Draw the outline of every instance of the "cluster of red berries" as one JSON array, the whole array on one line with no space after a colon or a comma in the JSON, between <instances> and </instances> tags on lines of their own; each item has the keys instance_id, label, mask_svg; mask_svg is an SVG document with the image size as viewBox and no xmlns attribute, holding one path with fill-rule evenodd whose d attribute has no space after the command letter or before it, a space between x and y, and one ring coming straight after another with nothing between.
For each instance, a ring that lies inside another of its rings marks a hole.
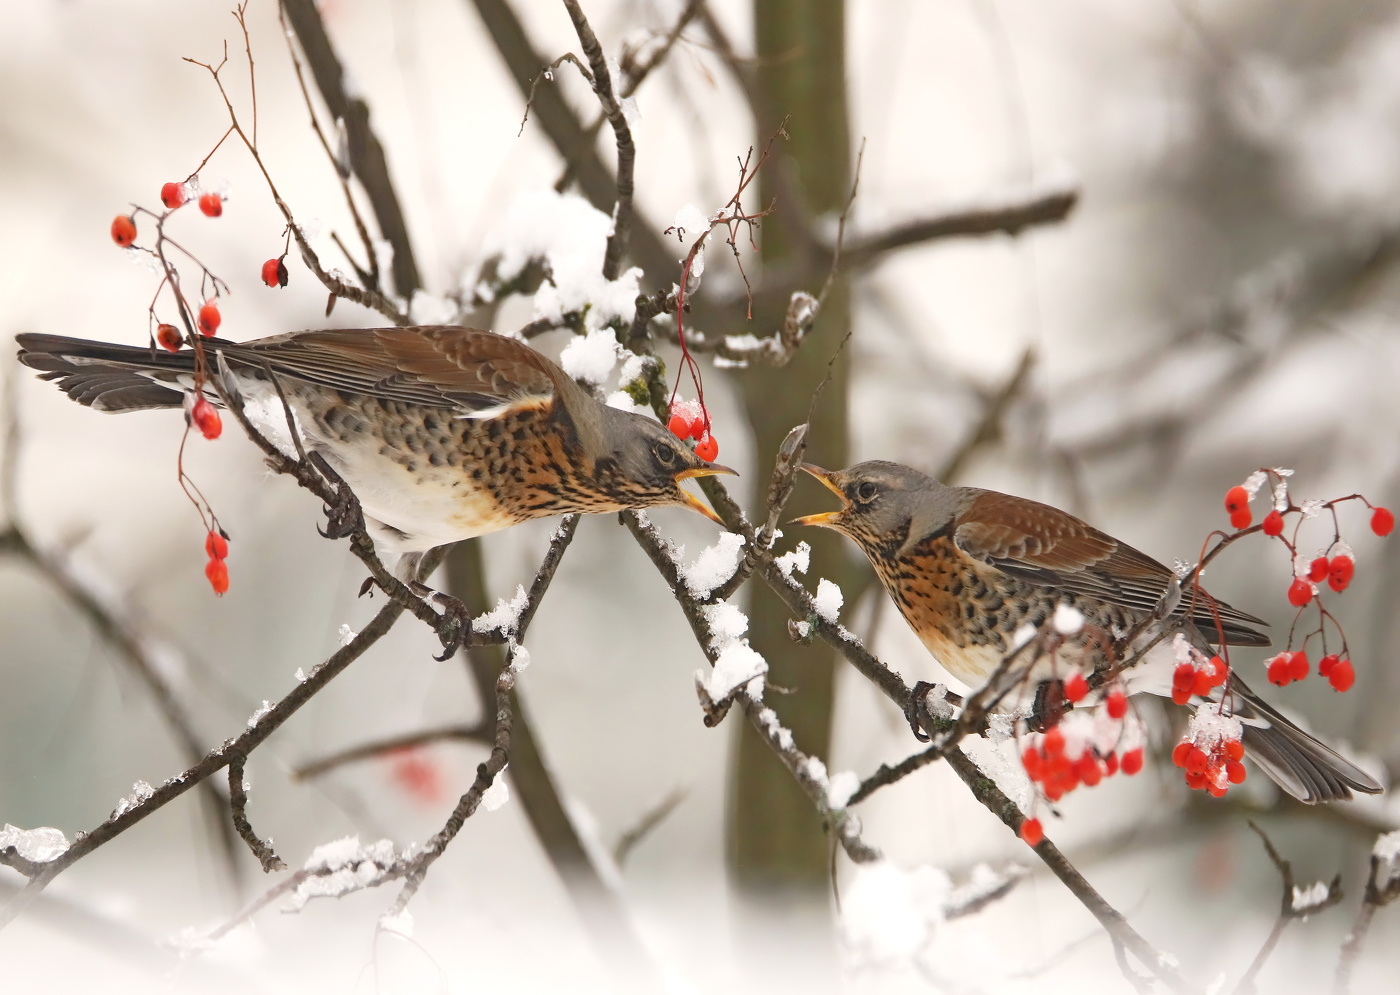
<instances>
[{"instance_id":1,"label":"cluster of red berries","mask_svg":"<svg viewBox=\"0 0 1400 995\"><path fill-rule=\"evenodd\" d=\"M228 544L226 536L219 530L213 528L207 533L205 547L209 560L204 571L215 594L221 596L226 593L229 587L229 575L226 561L228 553Z\"/></svg>"},{"instance_id":2,"label":"cluster of red berries","mask_svg":"<svg viewBox=\"0 0 1400 995\"><path fill-rule=\"evenodd\" d=\"M1183 662L1178 664L1173 673L1172 698L1175 705L1186 705L1192 696L1208 697L1213 689L1223 685L1228 677L1229 667L1219 655L1210 657L1204 666L1198 667L1194 662Z\"/></svg>"},{"instance_id":3,"label":"cluster of red berries","mask_svg":"<svg viewBox=\"0 0 1400 995\"><path fill-rule=\"evenodd\" d=\"M718 455L718 443L709 432L707 412L695 402L678 401L672 404L667 428L679 439L685 441L693 438L697 441L693 451L701 459L711 463Z\"/></svg>"},{"instance_id":4,"label":"cluster of red berries","mask_svg":"<svg viewBox=\"0 0 1400 995\"><path fill-rule=\"evenodd\" d=\"M1057 728L1052 728L1043 735L1039 744L1028 746L1022 751L1022 764L1032 782L1040 785L1040 789L1049 801L1056 802L1082 785L1091 788L1099 784L1104 777L1112 776L1120 771L1133 776L1142 770L1144 759L1143 747L1137 746L1122 753L1111 751L1101 757L1094 749L1086 747L1076 759L1067 754L1064 734Z\"/></svg>"},{"instance_id":5,"label":"cluster of red berries","mask_svg":"<svg viewBox=\"0 0 1400 995\"><path fill-rule=\"evenodd\" d=\"M1267 677L1270 682L1280 687L1305 679L1310 672L1310 662L1306 651L1300 651L1280 653L1266 661ZM1318 662L1318 672L1336 691L1345 692L1353 686L1355 679L1354 667L1349 659L1338 654L1327 654Z\"/></svg>"},{"instance_id":6,"label":"cluster of red berries","mask_svg":"<svg viewBox=\"0 0 1400 995\"><path fill-rule=\"evenodd\" d=\"M190 420L208 440L217 439L222 433L222 423L221 418L214 406L208 399L201 394L193 402L190 407L189 414Z\"/></svg>"},{"instance_id":7,"label":"cluster of red berries","mask_svg":"<svg viewBox=\"0 0 1400 995\"><path fill-rule=\"evenodd\" d=\"M1214 797L1224 797L1230 785L1242 783L1246 778L1246 771L1243 765L1244 749L1239 739L1219 738L1205 748L1190 739L1182 740L1173 750L1172 761L1175 766L1184 769L1186 783L1192 790L1206 790Z\"/></svg>"}]
</instances>

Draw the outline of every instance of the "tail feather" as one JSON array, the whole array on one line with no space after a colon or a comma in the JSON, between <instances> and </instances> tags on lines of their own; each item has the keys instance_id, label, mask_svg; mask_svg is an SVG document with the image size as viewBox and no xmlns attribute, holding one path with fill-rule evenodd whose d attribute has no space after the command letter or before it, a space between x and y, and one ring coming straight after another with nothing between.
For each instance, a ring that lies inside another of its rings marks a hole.
<instances>
[{"instance_id":1,"label":"tail feather","mask_svg":"<svg viewBox=\"0 0 1400 995\"><path fill-rule=\"evenodd\" d=\"M1244 724L1242 743L1248 756L1273 780L1292 796L1308 804L1351 799L1353 790L1375 795L1384 789L1375 779L1305 731L1261 699L1238 678L1232 675L1230 685L1234 713Z\"/></svg>"},{"instance_id":2,"label":"tail feather","mask_svg":"<svg viewBox=\"0 0 1400 995\"><path fill-rule=\"evenodd\" d=\"M194 373L194 353L189 351L171 353L146 348L105 343L52 335L27 333L17 336L20 363L40 371L42 379L53 381L75 401L100 411L118 412L182 406L186 394L179 380Z\"/></svg>"}]
</instances>

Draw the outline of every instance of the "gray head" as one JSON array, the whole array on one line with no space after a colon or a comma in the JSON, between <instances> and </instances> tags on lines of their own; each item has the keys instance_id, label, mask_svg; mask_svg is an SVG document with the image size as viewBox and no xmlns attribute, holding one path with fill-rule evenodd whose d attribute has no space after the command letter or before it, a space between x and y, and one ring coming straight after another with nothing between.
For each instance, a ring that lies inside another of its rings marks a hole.
<instances>
[{"instance_id":1,"label":"gray head","mask_svg":"<svg viewBox=\"0 0 1400 995\"><path fill-rule=\"evenodd\" d=\"M968 503L967 489L949 487L923 473L903 465L886 461L867 461L839 471L828 471L810 464L801 467L842 499L843 507L837 511L815 514L796 519L796 524L821 526L841 532L856 541L869 556L880 550L886 555L897 555L926 536L947 527Z\"/></svg>"},{"instance_id":2,"label":"gray head","mask_svg":"<svg viewBox=\"0 0 1400 995\"><path fill-rule=\"evenodd\" d=\"M680 487L681 481L705 476L736 473L732 469L700 458L664 426L640 415L599 404L590 398L588 406L570 410L584 449L596 468L594 484L612 502L621 508L640 508L668 505L685 505L717 523L723 524L710 508Z\"/></svg>"}]
</instances>

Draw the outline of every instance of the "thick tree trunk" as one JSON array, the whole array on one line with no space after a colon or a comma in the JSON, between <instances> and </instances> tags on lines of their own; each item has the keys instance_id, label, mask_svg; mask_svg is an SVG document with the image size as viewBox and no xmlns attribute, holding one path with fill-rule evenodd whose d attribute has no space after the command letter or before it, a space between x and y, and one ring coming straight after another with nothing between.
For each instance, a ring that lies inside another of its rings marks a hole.
<instances>
[{"instance_id":1,"label":"thick tree trunk","mask_svg":"<svg viewBox=\"0 0 1400 995\"><path fill-rule=\"evenodd\" d=\"M786 115L789 140L776 143L773 157L760 175L762 205L778 200L778 216L766 219L761 244L764 265L800 263L812 253L804 238L806 217L838 213L845 204L851 180L844 58L844 5L842 0L755 0L757 67L754 86L759 150ZM815 892L825 888L830 860L827 841L809 800L752 728L739 722L728 816L728 853L733 880L745 892ZM796 691L791 697L772 692L767 698L805 751L825 758L830 752L835 656L825 645L798 646L786 634L787 611L763 585L751 584L751 644L770 662L770 683ZM843 281L834 286L817 323L794 360L786 367L749 369L737 377L761 467L754 475L760 503L767 481L765 465L791 427L806 419L812 392L826 374L828 362L850 326L848 290ZM839 359L813 419L809 460L827 467L847 464L847 355ZM802 535L814 547L809 577L845 581L850 561L834 536ZM767 330L782 324L781 308L771 313L755 313L755 327Z\"/></svg>"}]
</instances>

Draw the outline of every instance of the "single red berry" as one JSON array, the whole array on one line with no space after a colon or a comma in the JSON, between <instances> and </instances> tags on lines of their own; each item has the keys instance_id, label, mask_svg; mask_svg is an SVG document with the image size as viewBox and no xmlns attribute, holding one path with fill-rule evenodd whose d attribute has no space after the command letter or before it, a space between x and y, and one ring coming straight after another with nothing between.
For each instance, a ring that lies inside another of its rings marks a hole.
<instances>
[{"instance_id":1,"label":"single red berry","mask_svg":"<svg viewBox=\"0 0 1400 995\"><path fill-rule=\"evenodd\" d=\"M1227 763L1226 768L1227 777L1230 783L1237 784L1242 783L1246 778L1246 770L1243 764L1237 760L1233 760Z\"/></svg>"},{"instance_id":2,"label":"single red berry","mask_svg":"<svg viewBox=\"0 0 1400 995\"><path fill-rule=\"evenodd\" d=\"M266 285L273 288L286 287L288 280L288 273L284 262L279 258L270 258L262 265L261 278Z\"/></svg>"},{"instance_id":3,"label":"single red berry","mask_svg":"<svg viewBox=\"0 0 1400 995\"><path fill-rule=\"evenodd\" d=\"M1143 748L1139 746L1124 752L1121 762L1121 771L1128 776L1134 776L1142 770L1144 762L1144 753Z\"/></svg>"},{"instance_id":4,"label":"single red berry","mask_svg":"<svg viewBox=\"0 0 1400 995\"><path fill-rule=\"evenodd\" d=\"M111 223L110 234L115 243L124 248L131 246L134 242L137 236L136 226L132 218L126 215L118 215Z\"/></svg>"},{"instance_id":5,"label":"single red berry","mask_svg":"<svg viewBox=\"0 0 1400 995\"><path fill-rule=\"evenodd\" d=\"M1223 743L1223 752L1229 761L1239 761L1243 759L1244 755L1244 749L1240 740L1228 740Z\"/></svg>"},{"instance_id":6,"label":"single red berry","mask_svg":"<svg viewBox=\"0 0 1400 995\"><path fill-rule=\"evenodd\" d=\"M1242 510L1248 510L1250 498L1248 491L1243 486L1237 485L1228 490L1224 502L1225 509L1232 516Z\"/></svg>"},{"instance_id":7,"label":"single red berry","mask_svg":"<svg viewBox=\"0 0 1400 995\"><path fill-rule=\"evenodd\" d=\"M708 433L708 425L706 417L703 413L694 418L689 427L690 436L698 440Z\"/></svg>"},{"instance_id":8,"label":"single red berry","mask_svg":"<svg viewBox=\"0 0 1400 995\"><path fill-rule=\"evenodd\" d=\"M205 437L210 440L216 439L220 436L222 429L221 419L217 411L209 400L201 396L194 403L191 410L191 419Z\"/></svg>"},{"instance_id":9,"label":"single red berry","mask_svg":"<svg viewBox=\"0 0 1400 995\"><path fill-rule=\"evenodd\" d=\"M707 462L711 462L717 457L718 451L718 445L716 440L710 435L706 433L697 443L695 449L695 455L702 460Z\"/></svg>"},{"instance_id":10,"label":"single red berry","mask_svg":"<svg viewBox=\"0 0 1400 995\"><path fill-rule=\"evenodd\" d=\"M1073 703L1077 703L1085 698L1089 691L1086 679L1081 673L1075 672L1064 683L1064 693L1067 700Z\"/></svg>"},{"instance_id":11,"label":"single red berry","mask_svg":"<svg viewBox=\"0 0 1400 995\"><path fill-rule=\"evenodd\" d=\"M180 333L176 326L166 323L158 324L156 332L156 339L159 345L171 352L177 352L181 349L183 341Z\"/></svg>"},{"instance_id":12,"label":"single red berry","mask_svg":"<svg viewBox=\"0 0 1400 995\"><path fill-rule=\"evenodd\" d=\"M1212 671L1202 670L1195 671L1192 690L1195 695L1203 697L1207 697L1214 686L1213 674Z\"/></svg>"},{"instance_id":13,"label":"single red berry","mask_svg":"<svg viewBox=\"0 0 1400 995\"><path fill-rule=\"evenodd\" d=\"M1371 523L1371 527L1374 533L1379 536L1387 536L1392 532L1395 522L1394 514L1389 509L1382 507L1376 507L1373 512Z\"/></svg>"},{"instance_id":14,"label":"single red berry","mask_svg":"<svg viewBox=\"0 0 1400 995\"><path fill-rule=\"evenodd\" d=\"M201 333L208 338L215 335L221 323L221 315L215 301L211 300L203 305L198 312L197 325Z\"/></svg>"},{"instance_id":15,"label":"single red berry","mask_svg":"<svg viewBox=\"0 0 1400 995\"><path fill-rule=\"evenodd\" d=\"M1076 765L1076 773L1085 787L1094 787L1102 780L1103 772L1096 757L1086 751Z\"/></svg>"},{"instance_id":16,"label":"single red berry","mask_svg":"<svg viewBox=\"0 0 1400 995\"><path fill-rule=\"evenodd\" d=\"M1115 688L1108 696L1106 700L1106 709L1110 717L1114 719L1122 719L1126 716L1128 709L1127 695L1120 689Z\"/></svg>"},{"instance_id":17,"label":"single red berry","mask_svg":"<svg viewBox=\"0 0 1400 995\"><path fill-rule=\"evenodd\" d=\"M1339 661L1340 657L1336 654L1328 654L1321 658L1318 665L1318 674L1326 679L1334 665Z\"/></svg>"},{"instance_id":18,"label":"single red berry","mask_svg":"<svg viewBox=\"0 0 1400 995\"><path fill-rule=\"evenodd\" d=\"M1191 751L1194 749L1194 745L1188 740L1182 740L1173 750L1171 758L1174 765L1181 768L1185 767Z\"/></svg>"},{"instance_id":19,"label":"single red berry","mask_svg":"<svg viewBox=\"0 0 1400 995\"><path fill-rule=\"evenodd\" d=\"M1022 754L1023 767L1031 781L1039 781L1044 774L1044 770L1041 753L1034 747L1027 747Z\"/></svg>"},{"instance_id":20,"label":"single red berry","mask_svg":"<svg viewBox=\"0 0 1400 995\"><path fill-rule=\"evenodd\" d=\"M1192 687L1187 687L1175 686L1172 691L1172 700L1175 705L1186 705L1190 701L1193 691Z\"/></svg>"},{"instance_id":21,"label":"single red berry","mask_svg":"<svg viewBox=\"0 0 1400 995\"><path fill-rule=\"evenodd\" d=\"M206 553L212 560L223 560L227 558L228 552L228 542L218 531L210 530L206 538Z\"/></svg>"},{"instance_id":22,"label":"single red berry","mask_svg":"<svg viewBox=\"0 0 1400 995\"><path fill-rule=\"evenodd\" d=\"M1273 537L1281 535L1284 525L1282 514L1276 509L1270 511L1264 518L1261 523L1263 532L1267 535Z\"/></svg>"},{"instance_id":23,"label":"single red berry","mask_svg":"<svg viewBox=\"0 0 1400 995\"><path fill-rule=\"evenodd\" d=\"M1354 669L1350 659L1343 658L1336 662L1330 669L1327 678L1332 687L1339 692L1345 692L1353 686L1355 679Z\"/></svg>"},{"instance_id":24,"label":"single red berry","mask_svg":"<svg viewBox=\"0 0 1400 995\"><path fill-rule=\"evenodd\" d=\"M1267 663L1267 679L1271 683L1281 687L1286 686L1291 680L1288 656L1290 654L1284 653L1276 656Z\"/></svg>"},{"instance_id":25,"label":"single red berry","mask_svg":"<svg viewBox=\"0 0 1400 995\"><path fill-rule=\"evenodd\" d=\"M1110 752L1104 759L1104 764L1105 768L1104 772L1105 776L1112 776L1116 774L1120 768L1120 761L1119 756L1115 753Z\"/></svg>"},{"instance_id":26,"label":"single red berry","mask_svg":"<svg viewBox=\"0 0 1400 995\"><path fill-rule=\"evenodd\" d=\"M1288 590L1287 595L1290 604L1300 608L1305 606L1313 599L1313 592L1312 585L1306 580L1299 578L1293 581Z\"/></svg>"},{"instance_id":27,"label":"single red berry","mask_svg":"<svg viewBox=\"0 0 1400 995\"><path fill-rule=\"evenodd\" d=\"M221 559L211 559L206 565L206 575L216 595L222 596L229 589L229 576L226 562Z\"/></svg>"},{"instance_id":28,"label":"single red berry","mask_svg":"<svg viewBox=\"0 0 1400 995\"><path fill-rule=\"evenodd\" d=\"M1231 526L1237 530L1241 530L1249 527L1252 522L1252 514L1249 508L1247 507L1230 515Z\"/></svg>"},{"instance_id":29,"label":"single red berry","mask_svg":"<svg viewBox=\"0 0 1400 995\"><path fill-rule=\"evenodd\" d=\"M1311 562L1308 574L1308 579L1315 583L1320 582L1327 578L1330 570L1330 562L1328 558L1324 556L1315 559Z\"/></svg>"},{"instance_id":30,"label":"single red berry","mask_svg":"<svg viewBox=\"0 0 1400 995\"><path fill-rule=\"evenodd\" d=\"M1205 790L1207 783L1206 775L1203 769L1195 772L1188 770L1185 776L1185 780L1189 788L1193 790Z\"/></svg>"},{"instance_id":31,"label":"single red berry","mask_svg":"<svg viewBox=\"0 0 1400 995\"><path fill-rule=\"evenodd\" d=\"M1305 680L1310 670L1310 663L1306 651L1299 651L1291 654L1288 666L1290 679L1295 682Z\"/></svg>"},{"instance_id":32,"label":"single red berry","mask_svg":"<svg viewBox=\"0 0 1400 995\"><path fill-rule=\"evenodd\" d=\"M1210 757L1201 749L1193 745L1187 754L1185 768L1189 773L1194 772L1206 773L1210 765Z\"/></svg>"},{"instance_id":33,"label":"single red berry","mask_svg":"<svg viewBox=\"0 0 1400 995\"><path fill-rule=\"evenodd\" d=\"M209 217L214 218L221 216L223 209L223 199L219 194L211 192L202 194L197 202L202 213Z\"/></svg>"},{"instance_id":34,"label":"single red berry","mask_svg":"<svg viewBox=\"0 0 1400 995\"><path fill-rule=\"evenodd\" d=\"M1039 819L1032 817L1023 820L1020 829L1020 837L1031 847L1038 846L1044 837L1043 827Z\"/></svg>"},{"instance_id":35,"label":"single red berry","mask_svg":"<svg viewBox=\"0 0 1400 995\"><path fill-rule=\"evenodd\" d=\"M1328 584L1333 591L1340 592L1344 591L1354 577L1355 565L1351 557L1344 555L1340 555L1331 559L1328 576Z\"/></svg>"},{"instance_id":36,"label":"single red berry","mask_svg":"<svg viewBox=\"0 0 1400 995\"><path fill-rule=\"evenodd\" d=\"M1062 757L1065 746L1064 734L1057 728L1052 728L1044 734L1043 749L1047 756L1055 758Z\"/></svg>"},{"instance_id":37,"label":"single red berry","mask_svg":"<svg viewBox=\"0 0 1400 995\"><path fill-rule=\"evenodd\" d=\"M678 439L685 440L690 437L690 422L682 416L678 414L672 414L668 422L668 428Z\"/></svg>"},{"instance_id":38,"label":"single red berry","mask_svg":"<svg viewBox=\"0 0 1400 995\"><path fill-rule=\"evenodd\" d=\"M165 208L172 209L180 207L186 201L186 192L184 184L171 181L162 185L160 196Z\"/></svg>"},{"instance_id":39,"label":"single red berry","mask_svg":"<svg viewBox=\"0 0 1400 995\"><path fill-rule=\"evenodd\" d=\"M1220 798L1225 796L1228 790L1228 785L1219 783L1212 779L1208 779L1205 785L1206 789L1213 797Z\"/></svg>"},{"instance_id":40,"label":"single red berry","mask_svg":"<svg viewBox=\"0 0 1400 995\"><path fill-rule=\"evenodd\" d=\"M1195 674L1195 668L1190 662L1181 662L1175 668L1173 674L1173 683L1174 687L1190 688L1194 686Z\"/></svg>"}]
</instances>

